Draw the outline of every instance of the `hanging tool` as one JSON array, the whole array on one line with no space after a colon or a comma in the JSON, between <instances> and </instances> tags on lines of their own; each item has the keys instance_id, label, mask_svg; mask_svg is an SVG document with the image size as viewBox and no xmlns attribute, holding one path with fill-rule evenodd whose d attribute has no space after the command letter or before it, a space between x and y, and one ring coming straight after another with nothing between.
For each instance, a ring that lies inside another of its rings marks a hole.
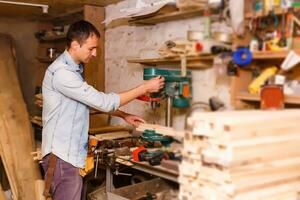
<instances>
[{"instance_id":1,"label":"hanging tool","mask_svg":"<svg viewBox=\"0 0 300 200\"><path fill-rule=\"evenodd\" d=\"M281 30L281 37L278 43L278 46L283 47L284 47L288 44L287 43L285 32L286 16L286 10L284 9L282 9L282 14L281 27L282 25Z\"/></svg>"}]
</instances>

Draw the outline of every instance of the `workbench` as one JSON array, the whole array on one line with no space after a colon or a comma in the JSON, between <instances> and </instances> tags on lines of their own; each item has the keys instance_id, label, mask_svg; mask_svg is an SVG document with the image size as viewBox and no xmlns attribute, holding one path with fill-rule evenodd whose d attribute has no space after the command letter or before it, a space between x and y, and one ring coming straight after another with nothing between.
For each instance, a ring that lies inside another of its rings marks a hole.
<instances>
[{"instance_id":1,"label":"workbench","mask_svg":"<svg viewBox=\"0 0 300 200\"><path fill-rule=\"evenodd\" d=\"M151 166L148 162L137 162L127 159L123 157L118 157L116 160L116 162L122 165L124 165L143 172L156 176L178 183L178 178L179 174L178 171L172 170L162 167L159 165L155 166ZM106 168L106 192L112 192L113 190L113 175L110 168Z\"/></svg>"}]
</instances>

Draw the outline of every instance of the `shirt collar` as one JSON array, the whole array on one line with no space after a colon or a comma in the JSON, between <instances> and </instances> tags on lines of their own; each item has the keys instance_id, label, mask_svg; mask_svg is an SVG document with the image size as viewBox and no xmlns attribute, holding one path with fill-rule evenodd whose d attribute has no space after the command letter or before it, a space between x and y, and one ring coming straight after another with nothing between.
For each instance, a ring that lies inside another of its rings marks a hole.
<instances>
[{"instance_id":1,"label":"shirt collar","mask_svg":"<svg viewBox=\"0 0 300 200\"><path fill-rule=\"evenodd\" d=\"M77 64L71 56L67 50L65 50L63 54L64 59L67 65L69 70L78 72L82 73L83 71L83 64Z\"/></svg>"}]
</instances>

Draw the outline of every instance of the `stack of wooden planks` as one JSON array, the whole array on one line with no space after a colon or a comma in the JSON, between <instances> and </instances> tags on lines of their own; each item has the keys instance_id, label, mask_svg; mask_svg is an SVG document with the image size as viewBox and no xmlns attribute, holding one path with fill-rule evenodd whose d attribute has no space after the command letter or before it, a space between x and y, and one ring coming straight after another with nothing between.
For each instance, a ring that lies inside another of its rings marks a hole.
<instances>
[{"instance_id":1,"label":"stack of wooden planks","mask_svg":"<svg viewBox=\"0 0 300 200\"><path fill-rule=\"evenodd\" d=\"M183 153L183 160L180 166L180 199L203 199L208 200L212 199L233 200L267 200L271 199L290 200L297 200L297 194L300 190L300 150L299 146L300 142L300 110L285 110L283 111L233 111L213 113L196 113L188 119L188 129L185 135Z\"/></svg>"},{"instance_id":2,"label":"stack of wooden planks","mask_svg":"<svg viewBox=\"0 0 300 200\"><path fill-rule=\"evenodd\" d=\"M15 52L13 48L11 36L0 34L0 47L1 45L0 54L0 156L3 163L6 174L7 174L11 190L13 194L13 199L20 200L35 200L35 180L41 177L38 166L36 162L32 160L30 153L35 149L33 135L26 106L21 91L17 74L15 58Z\"/></svg>"}]
</instances>

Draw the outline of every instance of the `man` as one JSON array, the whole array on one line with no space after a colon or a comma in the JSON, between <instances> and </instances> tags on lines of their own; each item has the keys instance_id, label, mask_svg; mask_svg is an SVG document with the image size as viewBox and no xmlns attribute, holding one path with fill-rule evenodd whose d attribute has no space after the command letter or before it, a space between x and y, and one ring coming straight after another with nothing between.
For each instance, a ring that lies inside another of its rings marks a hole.
<instances>
[{"instance_id":1,"label":"man","mask_svg":"<svg viewBox=\"0 0 300 200\"><path fill-rule=\"evenodd\" d=\"M84 167L87 154L89 121L89 108L93 108L122 118L129 123L135 125L144 121L140 118L117 110L117 108L129 102L146 93L159 91L164 86L164 79L159 77L152 79L133 89L119 94L113 93L105 94L98 91L84 81L82 76L83 68L83 64L88 63L91 59L97 55L97 47L100 34L93 25L86 21L80 21L71 25L67 34L67 50L50 65L46 71L42 86L43 94L43 139L42 143L43 167L46 174L45 176L46 186L45 195L49 194L47 189L51 188L50 192L54 200L79 200L81 195L82 179L79 174L79 169Z\"/></svg>"}]
</instances>

